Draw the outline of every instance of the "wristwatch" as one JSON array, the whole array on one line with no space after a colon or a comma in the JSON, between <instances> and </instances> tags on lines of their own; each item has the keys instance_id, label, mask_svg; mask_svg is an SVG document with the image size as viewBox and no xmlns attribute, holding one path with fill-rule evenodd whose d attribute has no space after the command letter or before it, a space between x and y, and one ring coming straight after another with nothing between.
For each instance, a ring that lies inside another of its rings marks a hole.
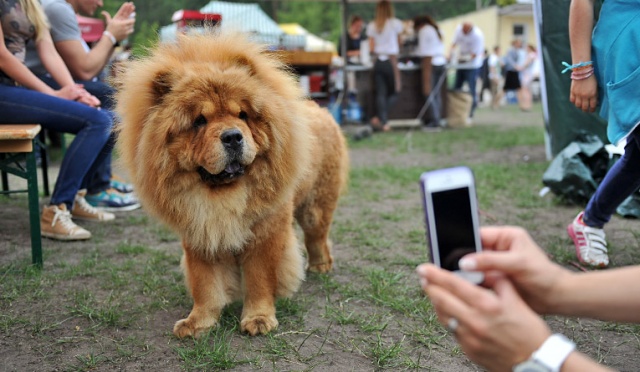
<instances>
[{"instance_id":1,"label":"wristwatch","mask_svg":"<svg viewBox=\"0 0 640 372\"><path fill-rule=\"evenodd\" d=\"M541 345L539 349L532 353L531 357L513 367L513 372L559 372L562 365L571 352L575 349L575 344L570 340L561 334L553 334Z\"/></svg>"}]
</instances>

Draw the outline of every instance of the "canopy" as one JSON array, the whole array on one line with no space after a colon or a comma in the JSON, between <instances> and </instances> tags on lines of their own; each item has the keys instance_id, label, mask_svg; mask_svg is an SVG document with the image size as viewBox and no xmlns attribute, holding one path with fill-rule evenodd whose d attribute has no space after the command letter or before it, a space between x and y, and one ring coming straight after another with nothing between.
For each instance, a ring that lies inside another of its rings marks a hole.
<instances>
[{"instance_id":1,"label":"canopy","mask_svg":"<svg viewBox=\"0 0 640 372\"><path fill-rule=\"evenodd\" d=\"M105 28L102 20L94 18L87 17L76 15L79 25L82 37L87 43L89 43L97 41L101 38Z\"/></svg>"}]
</instances>

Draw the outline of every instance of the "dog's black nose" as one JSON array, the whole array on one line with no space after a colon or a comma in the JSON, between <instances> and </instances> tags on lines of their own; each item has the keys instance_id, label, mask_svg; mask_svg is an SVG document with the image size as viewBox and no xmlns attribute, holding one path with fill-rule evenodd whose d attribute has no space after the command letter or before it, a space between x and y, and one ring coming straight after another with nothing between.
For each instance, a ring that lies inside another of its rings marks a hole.
<instances>
[{"instance_id":1,"label":"dog's black nose","mask_svg":"<svg viewBox=\"0 0 640 372\"><path fill-rule=\"evenodd\" d=\"M242 145L243 141L243 136L241 131L237 129L231 129L223 132L220 138L223 144L226 149L235 150L240 149Z\"/></svg>"}]
</instances>

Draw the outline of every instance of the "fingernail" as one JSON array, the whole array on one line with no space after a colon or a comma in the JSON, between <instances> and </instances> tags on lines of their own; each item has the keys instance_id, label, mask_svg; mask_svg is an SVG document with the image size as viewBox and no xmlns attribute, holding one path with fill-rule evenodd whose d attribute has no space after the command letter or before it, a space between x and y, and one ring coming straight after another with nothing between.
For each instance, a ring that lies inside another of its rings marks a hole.
<instances>
[{"instance_id":1,"label":"fingernail","mask_svg":"<svg viewBox=\"0 0 640 372\"><path fill-rule=\"evenodd\" d=\"M426 273L426 269L425 265L422 264L416 267L416 272L420 275L425 275Z\"/></svg>"},{"instance_id":2,"label":"fingernail","mask_svg":"<svg viewBox=\"0 0 640 372\"><path fill-rule=\"evenodd\" d=\"M426 278L422 277L419 278L421 279L419 279L421 287L425 288L428 284L428 282Z\"/></svg>"},{"instance_id":3,"label":"fingernail","mask_svg":"<svg viewBox=\"0 0 640 372\"><path fill-rule=\"evenodd\" d=\"M461 270L466 271L472 271L476 269L477 267L477 261L473 258L466 258L464 257L460 259L458 264Z\"/></svg>"}]
</instances>

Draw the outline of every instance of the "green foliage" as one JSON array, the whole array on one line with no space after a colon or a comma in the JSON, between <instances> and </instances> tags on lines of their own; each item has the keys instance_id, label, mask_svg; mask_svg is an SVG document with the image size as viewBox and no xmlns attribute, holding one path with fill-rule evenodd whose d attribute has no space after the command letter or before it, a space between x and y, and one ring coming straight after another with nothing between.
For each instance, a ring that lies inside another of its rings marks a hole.
<instances>
[{"instance_id":1,"label":"green foliage","mask_svg":"<svg viewBox=\"0 0 640 372\"><path fill-rule=\"evenodd\" d=\"M497 4L500 6L506 6L511 5L516 3L516 0L497 0Z\"/></svg>"}]
</instances>

